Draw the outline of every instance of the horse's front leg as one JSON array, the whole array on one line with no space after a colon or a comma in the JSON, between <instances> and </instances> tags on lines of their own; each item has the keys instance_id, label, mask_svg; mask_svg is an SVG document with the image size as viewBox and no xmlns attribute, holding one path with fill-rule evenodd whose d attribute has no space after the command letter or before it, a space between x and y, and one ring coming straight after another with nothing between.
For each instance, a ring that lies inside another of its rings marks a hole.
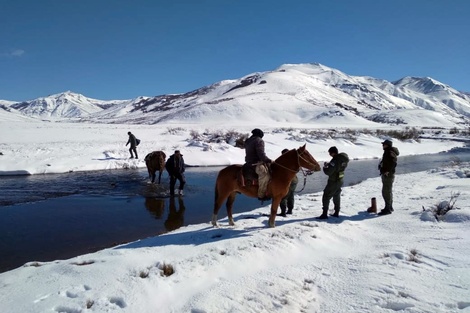
<instances>
[{"instance_id":1,"label":"horse's front leg","mask_svg":"<svg viewBox=\"0 0 470 313\"><path fill-rule=\"evenodd\" d=\"M281 197L274 197L272 201L270 216L269 221L269 227L275 227L275 220L280 202L282 201Z\"/></svg>"},{"instance_id":2,"label":"horse's front leg","mask_svg":"<svg viewBox=\"0 0 470 313\"><path fill-rule=\"evenodd\" d=\"M159 171L158 182L159 185L161 182L162 171Z\"/></svg>"}]
</instances>

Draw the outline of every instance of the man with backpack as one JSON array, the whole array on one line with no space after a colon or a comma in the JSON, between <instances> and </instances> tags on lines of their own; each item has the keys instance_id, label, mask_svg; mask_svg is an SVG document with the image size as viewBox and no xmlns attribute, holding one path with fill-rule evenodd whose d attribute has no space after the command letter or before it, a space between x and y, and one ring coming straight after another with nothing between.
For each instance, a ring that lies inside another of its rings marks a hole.
<instances>
[{"instance_id":1,"label":"man with backpack","mask_svg":"<svg viewBox=\"0 0 470 313\"><path fill-rule=\"evenodd\" d=\"M383 152L384 150L383 156L378 166L380 173L382 181L382 195L385 203L385 207L377 215L386 215L390 214L394 211L393 206L393 194L392 189L395 177L395 171L397 164L397 158L399 154L399 150L395 147L393 147L393 142L390 140L386 140L382 142Z\"/></svg>"},{"instance_id":2,"label":"man with backpack","mask_svg":"<svg viewBox=\"0 0 470 313\"><path fill-rule=\"evenodd\" d=\"M138 156L136 148L140 142L139 138L138 140L130 131L128 132L129 138L127 144L126 142L126 147L129 143L130 145L129 151L131 156L129 157L132 159L134 158L133 151L135 155L136 160L137 158L138 160Z\"/></svg>"},{"instance_id":3,"label":"man with backpack","mask_svg":"<svg viewBox=\"0 0 470 313\"><path fill-rule=\"evenodd\" d=\"M349 161L349 156L345 153L339 153L337 147L334 146L329 148L328 152L332 158L330 162L324 162L323 172L328 176L328 181L326 186L323 192L322 203L322 208L323 212L317 219L328 219L329 202L333 197L334 209L334 214L331 215L339 218L340 206L340 200L343 183L344 173Z\"/></svg>"}]
</instances>

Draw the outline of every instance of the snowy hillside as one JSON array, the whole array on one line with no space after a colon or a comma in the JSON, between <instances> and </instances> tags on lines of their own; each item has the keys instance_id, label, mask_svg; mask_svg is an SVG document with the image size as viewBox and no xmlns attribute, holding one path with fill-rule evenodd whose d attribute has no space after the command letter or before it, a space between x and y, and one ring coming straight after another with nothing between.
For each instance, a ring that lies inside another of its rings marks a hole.
<instances>
[{"instance_id":1,"label":"snowy hillside","mask_svg":"<svg viewBox=\"0 0 470 313\"><path fill-rule=\"evenodd\" d=\"M182 94L171 94L152 97L141 97L131 100L105 101L87 98L81 95L68 92L26 102L12 104L9 106L28 116L68 120L72 118L83 122L133 124L181 123L204 123L223 120L235 122L239 121L266 124L278 123L318 125L337 124L348 127L385 124L415 126L441 126L448 127L468 125L470 118L470 100L469 96L431 78L406 77L394 82L368 77L350 76L336 69L316 63L312 64L285 64L272 71L253 73L239 79L223 81Z\"/></svg>"},{"instance_id":2,"label":"snowy hillside","mask_svg":"<svg viewBox=\"0 0 470 313\"><path fill-rule=\"evenodd\" d=\"M109 101L105 101L88 98L82 95L74 93L70 91L65 91L67 92L51 95L46 97L24 102L11 104L10 107L17 110L27 116L45 118L78 118L91 115L111 106L125 102L125 100Z\"/></svg>"},{"instance_id":3,"label":"snowy hillside","mask_svg":"<svg viewBox=\"0 0 470 313\"><path fill-rule=\"evenodd\" d=\"M8 103L8 101L0 101L0 121L18 122L23 121L35 121L35 119L24 115L19 112L11 107L9 106L14 103Z\"/></svg>"}]
</instances>

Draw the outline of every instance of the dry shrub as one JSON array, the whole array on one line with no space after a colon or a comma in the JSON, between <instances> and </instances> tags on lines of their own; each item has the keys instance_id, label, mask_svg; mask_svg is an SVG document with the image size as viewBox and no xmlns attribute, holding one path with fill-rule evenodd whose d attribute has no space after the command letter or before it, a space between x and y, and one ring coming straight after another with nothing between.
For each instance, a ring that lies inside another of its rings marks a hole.
<instances>
[{"instance_id":1,"label":"dry shrub","mask_svg":"<svg viewBox=\"0 0 470 313\"><path fill-rule=\"evenodd\" d=\"M161 271L161 275L167 277L172 275L176 272L175 271L174 267L170 264L169 264L164 263L160 265L159 268Z\"/></svg>"}]
</instances>

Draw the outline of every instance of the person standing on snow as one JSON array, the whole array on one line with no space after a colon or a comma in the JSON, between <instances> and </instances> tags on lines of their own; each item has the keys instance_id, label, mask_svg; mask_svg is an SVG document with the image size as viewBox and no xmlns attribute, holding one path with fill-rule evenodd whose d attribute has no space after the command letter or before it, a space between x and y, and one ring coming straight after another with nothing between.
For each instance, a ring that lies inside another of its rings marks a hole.
<instances>
[{"instance_id":1,"label":"person standing on snow","mask_svg":"<svg viewBox=\"0 0 470 313\"><path fill-rule=\"evenodd\" d=\"M334 146L329 148L328 152L332 158L330 162L324 162L323 172L328 176L328 181L326 186L323 192L322 201L322 214L316 219L328 219L329 202L333 197L334 209L334 214L331 215L339 218L341 194L343 184L344 172L346 168L349 161L349 156L345 153L338 153L338 148Z\"/></svg>"},{"instance_id":2,"label":"person standing on snow","mask_svg":"<svg viewBox=\"0 0 470 313\"><path fill-rule=\"evenodd\" d=\"M294 201L295 201L294 197L294 193L298 183L298 178L296 174L292 180L289 187L289 190L286 196L281 200L280 204L281 212L281 216L286 216L286 214L292 214L292 213L294 206ZM282 149L282 155L283 154L289 151L288 149L284 149L283 151ZM287 213L286 211L287 208Z\"/></svg>"},{"instance_id":3,"label":"person standing on snow","mask_svg":"<svg viewBox=\"0 0 470 313\"><path fill-rule=\"evenodd\" d=\"M379 161L378 169L379 169L382 181L382 195L385 203L385 207L377 215L386 215L390 214L394 211L393 206L393 193L392 189L395 177L395 171L397 164L397 158L399 154L399 149L393 146L393 141L386 139L382 144L384 153L380 162Z\"/></svg>"}]
</instances>

